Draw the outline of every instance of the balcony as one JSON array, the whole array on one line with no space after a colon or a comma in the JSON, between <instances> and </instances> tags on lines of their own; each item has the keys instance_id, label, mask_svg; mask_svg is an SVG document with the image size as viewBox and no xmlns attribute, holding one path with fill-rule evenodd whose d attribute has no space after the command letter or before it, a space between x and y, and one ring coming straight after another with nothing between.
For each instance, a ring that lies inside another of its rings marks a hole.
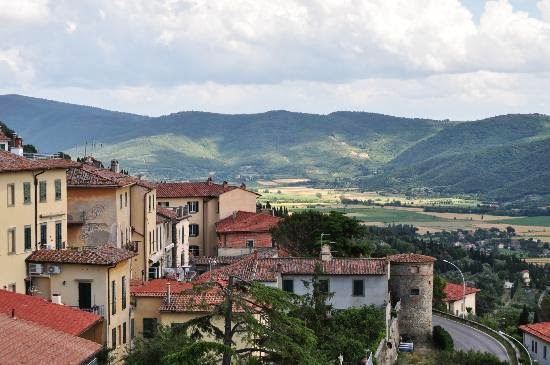
<instances>
[{"instance_id":1,"label":"balcony","mask_svg":"<svg viewBox=\"0 0 550 365\"><path fill-rule=\"evenodd\" d=\"M123 248L129 251L131 251L137 253L139 249L138 246L139 241L131 241L133 242L125 243L123 246Z\"/></svg>"},{"instance_id":2,"label":"balcony","mask_svg":"<svg viewBox=\"0 0 550 365\"><path fill-rule=\"evenodd\" d=\"M98 315L102 317L105 317L105 313L104 306L102 305L98 305L88 308L80 308L77 306L70 306L73 308L79 309L79 310L91 313Z\"/></svg>"}]
</instances>

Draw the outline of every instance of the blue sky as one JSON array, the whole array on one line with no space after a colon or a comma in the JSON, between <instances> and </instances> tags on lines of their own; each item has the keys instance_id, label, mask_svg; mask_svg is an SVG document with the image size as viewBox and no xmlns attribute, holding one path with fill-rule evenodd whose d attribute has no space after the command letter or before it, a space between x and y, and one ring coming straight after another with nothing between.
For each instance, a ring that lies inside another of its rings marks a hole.
<instances>
[{"instance_id":1,"label":"blue sky","mask_svg":"<svg viewBox=\"0 0 550 365\"><path fill-rule=\"evenodd\" d=\"M0 0L0 94L15 93L149 115L158 115L185 110L199 110L230 113L247 113L278 109L318 113L327 113L337 110L361 110L396 115L464 120L481 118L498 114L536 112L550 114L550 16L550 0L277 0L236 0L220 1L188 0L16 0Z\"/></svg>"}]
</instances>

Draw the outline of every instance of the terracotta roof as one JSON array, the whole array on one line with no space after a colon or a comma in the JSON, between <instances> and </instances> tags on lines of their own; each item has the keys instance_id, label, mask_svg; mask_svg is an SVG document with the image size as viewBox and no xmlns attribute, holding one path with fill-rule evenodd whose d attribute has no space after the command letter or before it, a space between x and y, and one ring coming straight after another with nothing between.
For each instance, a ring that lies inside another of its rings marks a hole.
<instances>
[{"instance_id":1,"label":"terracotta roof","mask_svg":"<svg viewBox=\"0 0 550 365\"><path fill-rule=\"evenodd\" d=\"M54 250L45 249L34 251L26 260L27 262L42 263L55 263L78 264L101 265L113 265L119 262L129 259L134 256L136 256L136 253L120 248L107 245L96 247L88 247L76 249Z\"/></svg>"},{"instance_id":2,"label":"terracotta roof","mask_svg":"<svg viewBox=\"0 0 550 365\"><path fill-rule=\"evenodd\" d=\"M444 290L445 296L444 301L448 301L452 302L462 300L464 291L463 285L461 284L449 283L449 282L445 284ZM480 289L472 287L466 286L466 295L479 292Z\"/></svg>"},{"instance_id":3,"label":"terracotta roof","mask_svg":"<svg viewBox=\"0 0 550 365\"><path fill-rule=\"evenodd\" d=\"M239 187L231 185L218 184L206 181L207 182L185 182L163 183L157 184L157 198L173 198L196 197L217 197L226 192L239 188ZM259 195L253 192L243 189L244 190L254 194Z\"/></svg>"},{"instance_id":4,"label":"terracotta roof","mask_svg":"<svg viewBox=\"0 0 550 365\"><path fill-rule=\"evenodd\" d=\"M233 215L221 220L216 223L216 231L219 233L244 232L268 232L280 222L281 218L261 213L238 211L233 217Z\"/></svg>"},{"instance_id":5,"label":"terracotta roof","mask_svg":"<svg viewBox=\"0 0 550 365\"><path fill-rule=\"evenodd\" d=\"M143 297L161 297L165 295L167 291L167 284L170 283L171 292L174 294L180 293L182 291L186 289L192 288L192 284L188 282L179 282L175 280L163 279L156 279L140 284L142 285L131 285L130 292L132 296Z\"/></svg>"},{"instance_id":6,"label":"terracotta roof","mask_svg":"<svg viewBox=\"0 0 550 365\"><path fill-rule=\"evenodd\" d=\"M11 141L11 138L10 138L3 132L1 128L0 129L0 141L4 141L3 142L7 141Z\"/></svg>"},{"instance_id":7,"label":"terracotta roof","mask_svg":"<svg viewBox=\"0 0 550 365\"><path fill-rule=\"evenodd\" d=\"M160 311L175 312L207 312L212 311L215 307L219 305L225 300L220 288L215 287L203 290L197 290L189 289L177 294L172 295L169 303L166 295L159 309Z\"/></svg>"},{"instance_id":8,"label":"terracotta roof","mask_svg":"<svg viewBox=\"0 0 550 365\"><path fill-rule=\"evenodd\" d=\"M111 170L84 163L78 163L77 165L70 168L67 172L67 185L70 187L122 187L132 185L139 185L151 189L155 188L154 184L150 182L136 178L132 176L111 171Z\"/></svg>"},{"instance_id":9,"label":"terracotta roof","mask_svg":"<svg viewBox=\"0 0 550 365\"><path fill-rule=\"evenodd\" d=\"M174 220L181 220L190 216L191 215L187 215L179 217L178 216L177 212L173 209L166 208L158 206L157 205L156 211L158 216Z\"/></svg>"},{"instance_id":10,"label":"terracotta roof","mask_svg":"<svg viewBox=\"0 0 550 365\"><path fill-rule=\"evenodd\" d=\"M401 253L403 254L399 254L388 256L387 255L387 259L392 262L401 263L430 263L435 261L437 260L433 257L414 253Z\"/></svg>"},{"instance_id":11,"label":"terracotta roof","mask_svg":"<svg viewBox=\"0 0 550 365\"><path fill-rule=\"evenodd\" d=\"M75 164L75 162L68 160L58 159L36 160L31 160L4 150L0 150L0 172L24 171L43 170L62 169L66 169Z\"/></svg>"},{"instance_id":12,"label":"terracotta roof","mask_svg":"<svg viewBox=\"0 0 550 365\"><path fill-rule=\"evenodd\" d=\"M524 325L519 326L519 329L530 334L547 342L550 343L550 322L538 322L540 323L535 323Z\"/></svg>"},{"instance_id":13,"label":"terracotta roof","mask_svg":"<svg viewBox=\"0 0 550 365\"><path fill-rule=\"evenodd\" d=\"M16 317L49 327L53 329L68 333L72 335L79 335L103 320L101 316L70 307L52 303L40 297L21 294L0 290L0 313L10 315L14 309Z\"/></svg>"},{"instance_id":14,"label":"terracotta roof","mask_svg":"<svg viewBox=\"0 0 550 365\"><path fill-rule=\"evenodd\" d=\"M22 319L0 314L0 321L0 357L2 365L21 364L79 364L86 363L94 357L101 350L102 345L83 338L75 336L59 331Z\"/></svg>"}]
</instances>

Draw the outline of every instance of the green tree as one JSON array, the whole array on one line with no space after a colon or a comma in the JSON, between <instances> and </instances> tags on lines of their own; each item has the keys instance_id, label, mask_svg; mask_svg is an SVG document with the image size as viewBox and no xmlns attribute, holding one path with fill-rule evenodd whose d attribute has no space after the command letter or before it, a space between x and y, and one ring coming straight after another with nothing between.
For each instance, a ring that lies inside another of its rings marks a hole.
<instances>
[{"instance_id":1,"label":"green tree","mask_svg":"<svg viewBox=\"0 0 550 365\"><path fill-rule=\"evenodd\" d=\"M518 325L524 325L529 323L529 318L530 314L528 309L526 305L523 305L523 308L518 321Z\"/></svg>"},{"instance_id":2,"label":"green tree","mask_svg":"<svg viewBox=\"0 0 550 365\"><path fill-rule=\"evenodd\" d=\"M444 302L445 296L444 289L446 282L444 278L437 274L434 274L433 283L433 307L437 309L442 311L446 310L446 306Z\"/></svg>"},{"instance_id":3,"label":"green tree","mask_svg":"<svg viewBox=\"0 0 550 365\"><path fill-rule=\"evenodd\" d=\"M442 327L438 325L433 327L433 332L432 337L434 345L439 349L446 351L452 351L454 348L454 342L450 334Z\"/></svg>"}]
</instances>

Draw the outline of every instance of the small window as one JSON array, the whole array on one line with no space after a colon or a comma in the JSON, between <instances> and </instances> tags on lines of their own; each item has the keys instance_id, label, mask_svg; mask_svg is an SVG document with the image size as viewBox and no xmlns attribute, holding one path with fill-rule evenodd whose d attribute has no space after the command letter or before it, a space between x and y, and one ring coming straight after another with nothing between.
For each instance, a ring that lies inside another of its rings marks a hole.
<instances>
[{"instance_id":1,"label":"small window","mask_svg":"<svg viewBox=\"0 0 550 365\"><path fill-rule=\"evenodd\" d=\"M8 184L7 187L7 203L8 207L14 206L15 204L15 185L13 184Z\"/></svg>"},{"instance_id":2,"label":"small window","mask_svg":"<svg viewBox=\"0 0 550 365\"><path fill-rule=\"evenodd\" d=\"M547 348L548 347L544 346L543 351L543 359L547 359Z\"/></svg>"},{"instance_id":3,"label":"small window","mask_svg":"<svg viewBox=\"0 0 550 365\"><path fill-rule=\"evenodd\" d=\"M124 197L124 206L127 207L128 205L128 194L129 193L125 192Z\"/></svg>"},{"instance_id":4,"label":"small window","mask_svg":"<svg viewBox=\"0 0 550 365\"><path fill-rule=\"evenodd\" d=\"M56 179L55 182L55 200L61 200L62 198L62 188L61 184L62 184L60 179Z\"/></svg>"},{"instance_id":5,"label":"small window","mask_svg":"<svg viewBox=\"0 0 550 365\"><path fill-rule=\"evenodd\" d=\"M157 204L161 207L169 207L169 202L160 202Z\"/></svg>"},{"instance_id":6,"label":"small window","mask_svg":"<svg viewBox=\"0 0 550 365\"><path fill-rule=\"evenodd\" d=\"M190 247L189 245L189 253L194 256L199 256L199 246L195 245L191 245Z\"/></svg>"},{"instance_id":7,"label":"small window","mask_svg":"<svg viewBox=\"0 0 550 365\"><path fill-rule=\"evenodd\" d=\"M40 243L44 245L47 244L47 223L42 223L40 226Z\"/></svg>"},{"instance_id":8,"label":"small window","mask_svg":"<svg viewBox=\"0 0 550 365\"><path fill-rule=\"evenodd\" d=\"M55 239L56 249L59 250L63 249L62 238L62 223L60 222L56 222L55 225Z\"/></svg>"},{"instance_id":9,"label":"small window","mask_svg":"<svg viewBox=\"0 0 550 365\"><path fill-rule=\"evenodd\" d=\"M111 313L112 315L116 314L116 283L113 279L112 283L111 294Z\"/></svg>"},{"instance_id":10,"label":"small window","mask_svg":"<svg viewBox=\"0 0 550 365\"><path fill-rule=\"evenodd\" d=\"M116 327L114 328L112 328L111 348L116 348Z\"/></svg>"},{"instance_id":11,"label":"small window","mask_svg":"<svg viewBox=\"0 0 550 365\"><path fill-rule=\"evenodd\" d=\"M151 212L152 210L152 197L150 194L148 197L148 211Z\"/></svg>"},{"instance_id":12,"label":"small window","mask_svg":"<svg viewBox=\"0 0 550 365\"><path fill-rule=\"evenodd\" d=\"M40 181L39 184L39 198L40 202L46 202L47 198L47 185L46 181Z\"/></svg>"},{"instance_id":13,"label":"small window","mask_svg":"<svg viewBox=\"0 0 550 365\"><path fill-rule=\"evenodd\" d=\"M413 266L410 268L410 272L414 274L415 273L419 273L419 267L417 266Z\"/></svg>"},{"instance_id":14,"label":"small window","mask_svg":"<svg viewBox=\"0 0 550 365\"><path fill-rule=\"evenodd\" d=\"M249 248L253 248L254 246L255 241L253 240L246 240L246 247Z\"/></svg>"},{"instance_id":15,"label":"small window","mask_svg":"<svg viewBox=\"0 0 550 365\"><path fill-rule=\"evenodd\" d=\"M130 323L130 338L133 339L134 339L135 335L135 319L133 318L131 318Z\"/></svg>"},{"instance_id":16,"label":"small window","mask_svg":"<svg viewBox=\"0 0 550 365\"><path fill-rule=\"evenodd\" d=\"M410 291L410 295L417 296L415 295L419 295L419 289L417 288L412 288Z\"/></svg>"},{"instance_id":17,"label":"small window","mask_svg":"<svg viewBox=\"0 0 550 365\"><path fill-rule=\"evenodd\" d=\"M121 291L122 297L121 301L122 305L122 309L123 311L126 307L127 303L126 282L126 278L127 277L123 276L121 282Z\"/></svg>"},{"instance_id":18,"label":"small window","mask_svg":"<svg viewBox=\"0 0 550 365\"><path fill-rule=\"evenodd\" d=\"M122 344L126 344L127 338L127 327L126 322L123 322L122 329Z\"/></svg>"},{"instance_id":19,"label":"small window","mask_svg":"<svg viewBox=\"0 0 550 365\"><path fill-rule=\"evenodd\" d=\"M8 240L7 238L8 246L8 252L9 254L13 254L16 253L16 229L14 228L10 228L12 229L8 229Z\"/></svg>"},{"instance_id":20,"label":"small window","mask_svg":"<svg viewBox=\"0 0 550 365\"><path fill-rule=\"evenodd\" d=\"M187 203L188 207L189 214L190 213L195 213L199 212L199 202L197 201L191 201Z\"/></svg>"},{"instance_id":21,"label":"small window","mask_svg":"<svg viewBox=\"0 0 550 365\"><path fill-rule=\"evenodd\" d=\"M189 227L189 236L192 237L197 237L199 234L199 225L197 224L190 224Z\"/></svg>"},{"instance_id":22,"label":"small window","mask_svg":"<svg viewBox=\"0 0 550 365\"><path fill-rule=\"evenodd\" d=\"M364 280L353 280L353 290L352 295L355 296L364 296Z\"/></svg>"},{"instance_id":23,"label":"small window","mask_svg":"<svg viewBox=\"0 0 550 365\"><path fill-rule=\"evenodd\" d=\"M27 250L31 250L32 248L32 235L31 226L25 226L24 229L24 249Z\"/></svg>"},{"instance_id":24,"label":"small window","mask_svg":"<svg viewBox=\"0 0 550 365\"><path fill-rule=\"evenodd\" d=\"M120 205L120 209L124 208L123 207L123 196L121 193L119 196Z\"/></svg>"},{"instance_id":25,"label":"small window","mask_svg":"<svg viewBox=\"0 0 550 365\"><path fill-rule=\"evenodd\" d=\"M8 291L15 292L16 292L16 284L14 283L12 283L8 285Z\"/></svg>"},{"instance_id":26,"label":"small window","mask_svg":"<svg viewBox=\"0 0 550 365\"><path fill-rule=\"evenodd\" d=\"M155 336L157 327L157 319L155 318L143 318L143 337L146 338L152 338Z\"/></svg>"},{"instance_id":27,"label":"small window","mask_svg":"<svg viewBox=\"0 0 550 365\"><path fill-rule=\"evenodd\" d=\"M329 280L325 279L321 279L320 281L319 279L319 291L322 293L329 293Z\"/></svg>"},{"instance_id":28,"label":"small window","mask_svg":"<svg viewBox=\"0 0 550 365\"><path fill-rule=\"evenodd\" d=\"M31 183L27 182L23 183L23 190L24 200L23 198L24 204L29 204L32 202L31 193Z\"/></svg>"},{"instance_id":29,"label":"small window","mask_svg":"<svg viewBox=\"0 0 550 365\"><path fill-rule=\"evenodd\" d=\"M294 293L294 280L292 279L283 279L282 286L283 291L287 292Z\"/></svg>"}]
</instances>

